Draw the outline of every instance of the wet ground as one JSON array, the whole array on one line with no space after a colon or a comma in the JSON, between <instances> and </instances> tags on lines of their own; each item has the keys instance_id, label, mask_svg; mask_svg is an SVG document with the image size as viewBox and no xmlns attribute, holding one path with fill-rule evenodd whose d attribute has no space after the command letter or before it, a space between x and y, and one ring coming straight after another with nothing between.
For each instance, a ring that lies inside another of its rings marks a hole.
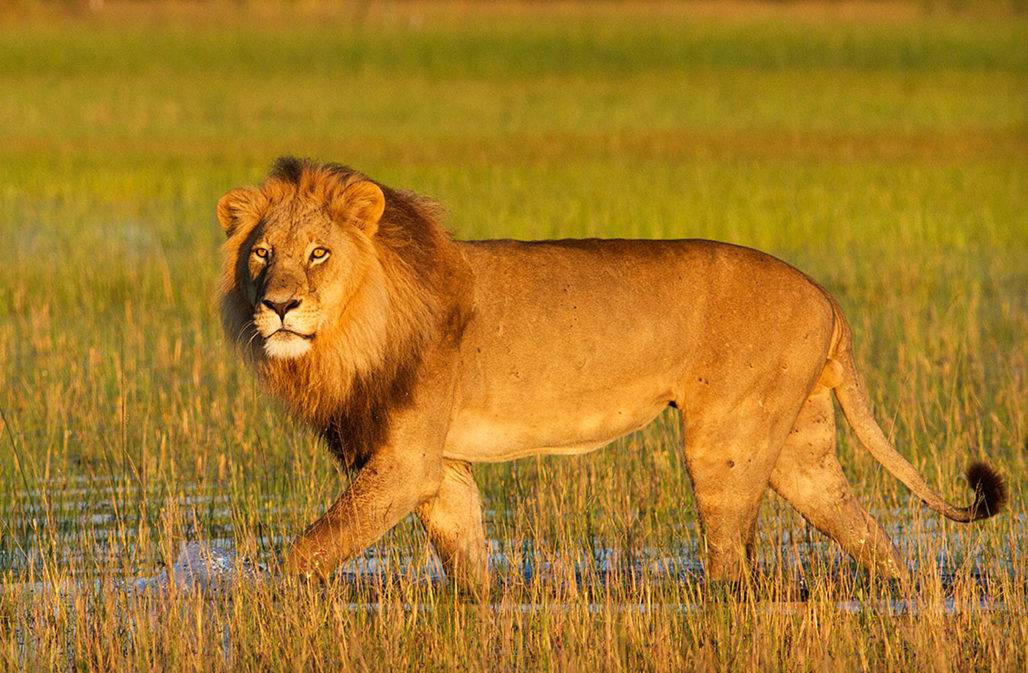
<instances>
[{"instance_id":1,"label":"wet ground","mask_svg":"<svg viewBox=\"0 0 1028 673\"><path fill-rule=\"evenodd\" d=\"M138 506L142 494L135 488L100 480L84 479L64 481L46 489L29 490L13 495L14 515L5 518L0 547L0 568L7 570L6 592L47 588L41 577L46 554L40 548L60 548L57 572L67 592L111 582L128 592L165 591L171 586L221 592L240 582L276 581L267 568L289 539L281 536L256 536L257 558L238 558L234 549L230 495L197 493L152 495L172 504L187 521L202 522L203 535L188 525L174 555L162 554L151 539L148 547L135 541L144 516ZM527 585L537 580L560 595L570 582L582 594L619 584L628 591L645 585L650 593L683 584L703 585L702 553L695 541L672 549L647 548L630 552L596 545L568 552L540 551L531 539L510 541L492 540L491 570L498 585ZM1009 584L1015 572L1013 544L1004 555L984 554L973 538L930 512L916 517L916 532L910 529L917 513L909 509L874 513L885 525L905 558L925 560L927 549L941 588L949 595L958 583L974 585L982 609L1002 607L989 598L994 584ZM851 582L858 573L853 562L825 538L806 527L779 529L761 532L757 577L772 578L773 593L762 597L784 603L807 600L809 581ZM336 578L344 585L376 586L398 577L417 582L445 584L443 569L431 555L406 556L379 546L344 564ZM917 608L884 584L876 592L882 606L899 613ZM269 501L259 506L262 517L282 516L290 511L288 503ZM839 610L863 610L864 598L839 601ZM1025 515L1013 512L1014 523L1024 537ZM102 562L127 553L133 563ZM912 572L918 570L917 561L909 561Z\"/></svg>"}]
</instances>

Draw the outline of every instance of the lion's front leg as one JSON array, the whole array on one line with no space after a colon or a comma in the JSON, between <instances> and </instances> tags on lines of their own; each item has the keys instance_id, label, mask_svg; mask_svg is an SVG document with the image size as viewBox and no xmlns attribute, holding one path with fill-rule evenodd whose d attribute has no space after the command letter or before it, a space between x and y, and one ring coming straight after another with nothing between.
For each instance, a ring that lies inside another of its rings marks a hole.
<instances>
[{"instance_id":1,"label":"lion's front leg","mask_svg":"<svg viewBox=\"0 0 1028 673\"><path fill-rule=\"evenodd\" d=\"M468 462L446 460L444 464L444 474L437 494L420 505L416 511L426 530L440 558L447 575L462 589L475 596L485 596L488 591L488 552L482 519L482 506L480 496Z\"/></svg>"},{"instance_id":2,"label":"lion's front leg","mask_svg":"<svg viewBox=\"0 0 1028 673\"><path fill-rule=\"evenodd\" d=\"M335 502L324 515L295 540L287 554L283 569L289 574L324 577L342 563L371 545L422 502L433 495L438 489L442 474L441 460L422 457L401 457L390 451L377 454L359 471L349 487Z\"/></svg>"}]
</instances>

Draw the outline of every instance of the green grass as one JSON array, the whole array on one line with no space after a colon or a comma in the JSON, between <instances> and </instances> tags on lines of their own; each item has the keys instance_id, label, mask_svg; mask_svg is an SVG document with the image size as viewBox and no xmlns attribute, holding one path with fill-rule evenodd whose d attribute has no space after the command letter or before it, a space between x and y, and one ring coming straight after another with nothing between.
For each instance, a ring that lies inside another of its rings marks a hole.
<instances>
[{"instance_id":1,"label":"green grass","mask_svg":"<svg viewBox=\"0 0 1028 673\"><path fill-rule=\"evenodd\" d=\"M335 9L256 5L248 15L219 8L115 5L97 16L27 9L0 20L0 448L0 668L90 668L247 669L610 670L1024 670L1026 655L1025 364L1028 321L1028 19L999 8L979 16L940 11L937 5L873 6L870 21L827 6L599 5L401 5ZM760 598L702 603L703 585L690 574L672 582L652 564L664 557L700 560L698 525L672 417L589 457L533 460L475 468L490 512L488 535L511 561L553 562L549 573L500 572L505 584L492 607L467 606L420 574L432 555L420 530L407 521L375 548L388 560L384 577L341 581L324 590L271 584L242 587L231 597L129 595L111 583L159 571L185 540L218 538L273 567L280 545L321 512L345 482L321 444L264 398L222 340L212 298L222 236L213 216L214 202L229 187L259 181L275 156L284 152L349 163L392 185L432 194L449 210L448 225L461 237L629 236L714 238L759 247L798 265L836 294L854 327L860 361L883 427L948 498L964 500L963 465L985 457L1007 474L1014 494L1009 514L965 528L925 511L840 428L842 460L857 490L918 567L917 617L882 609L875 588L773 495L762 518ZM812 598L803 604L767 599L802 573L811 584ZM855 596L865 608L842 613L835 604Z\"/></svg>"}]
</instances>

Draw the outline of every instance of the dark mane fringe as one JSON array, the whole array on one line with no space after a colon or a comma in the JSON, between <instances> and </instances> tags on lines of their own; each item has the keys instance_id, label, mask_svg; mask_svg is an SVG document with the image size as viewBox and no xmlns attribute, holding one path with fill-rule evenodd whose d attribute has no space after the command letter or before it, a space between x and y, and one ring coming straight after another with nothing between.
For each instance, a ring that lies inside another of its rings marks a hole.
<instances>
[{"instance_id":1,"label":"dark mane fringe","mask_svg":"<svg viewBox=\"0 0 1028 673\"><path fill-rule=\"evenodd\" d=\"M385 345L374 365L360 369L331 339L346 331L348 325L339 325L336 334L326 334L319 347L300 360L255 362L257 370L269 388L307 422L320 431L339 460L349 468L360 468L377 447L388 441L392 413L414 404L414 386L427 350L435 345L454 347L469 317L470 277L465 261L440 222L441 209L432 201L408 191L394 190L344 165L319 163L287 156L277 160L261 189L271 203L300 197L318 202L330 191L362 179L378 184L385 197L385 209L371 244L384 272L389 298ZM366 315L357 315L352 320L368 319Z\"/></svg>"}]
</instances>

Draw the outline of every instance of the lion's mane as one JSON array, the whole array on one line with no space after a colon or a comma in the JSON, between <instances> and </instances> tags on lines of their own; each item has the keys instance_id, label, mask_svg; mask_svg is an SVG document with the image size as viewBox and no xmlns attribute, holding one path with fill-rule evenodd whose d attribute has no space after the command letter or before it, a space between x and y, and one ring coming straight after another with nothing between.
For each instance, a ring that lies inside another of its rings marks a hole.
<instances>
[{"instance_id":1,"label":"lion's mane","mask_svg":"<svg viewBox=\"0 0 1028 673\"><path fill-rule=\"evenodd\" d=\"M238 345L264 385L304 421L323 433L336 456L348 466L360 467L373 448L387 439L389 413L412 403L412 386L428 347L454 345L469 316L470 275L461 254L439 222L440 210L434 202L410 192L395 190L376 182L385 196L385 209L375 233L360 246L359 259L350 261L365 268L366 276L336 323L323 326L306 357L284 360L266 358L258 345L252 318L254 309L241 285L245 278L245 256L239 252L251 244L263 212L272 205L294 199L322 201L330 191L367 177L345 166L284 157L278 160L260 190L266 202L261 212L254 212L252 225L234 232L224 244L220 297L221 320L227 337Z\"/></svg>"}]
</instances>

